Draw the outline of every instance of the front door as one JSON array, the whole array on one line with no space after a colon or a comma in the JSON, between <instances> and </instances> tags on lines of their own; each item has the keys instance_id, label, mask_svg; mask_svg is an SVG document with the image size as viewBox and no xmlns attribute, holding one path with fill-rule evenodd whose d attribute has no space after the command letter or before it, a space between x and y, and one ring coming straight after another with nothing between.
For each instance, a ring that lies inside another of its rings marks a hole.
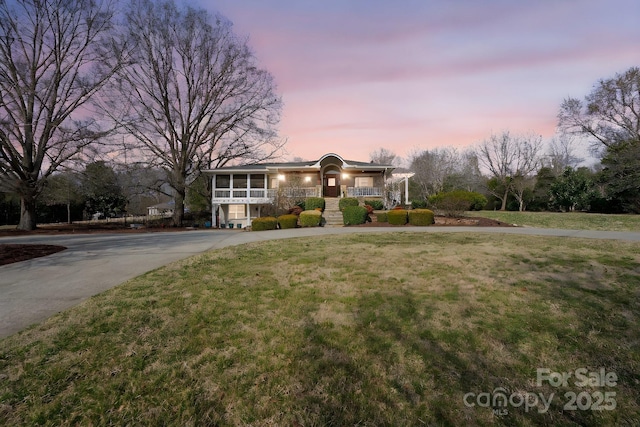
<instances>
[{"instance_id":1,"label":"front door","mask_svg":"<svg viewBox=\"0 0 640 427\"><path fill-rule=\"evenodd\" d=\"M339 179L339 174L327 174L324 176L323 191L323 195L326 197L338 197L339 193L339 188L340 184Z\"/></svg>"}]
</instances>

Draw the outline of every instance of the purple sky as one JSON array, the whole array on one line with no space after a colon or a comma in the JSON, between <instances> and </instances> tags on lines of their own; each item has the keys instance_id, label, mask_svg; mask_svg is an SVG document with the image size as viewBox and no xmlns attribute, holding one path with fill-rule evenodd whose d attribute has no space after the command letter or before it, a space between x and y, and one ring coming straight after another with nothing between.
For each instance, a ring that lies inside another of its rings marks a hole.
<instances>
[{"instance_id":1,"label":"purple sky","mask_svg":"<svg viewBox=\"0 0 640 427\"><path fill-rule=\"evenodd\" d=\"M273 74L284 102L280 133L287 138L288 159L296 156L311 160L331 151L351 160L368 160L371 152L384 147L404 157L414 151L446 146L463 147L475 144L494 132L537 133L548 139L554 134L559 106L566 96L584 97L598 80L640 65L640 0L540 0L536 1L496 0L320 0L217 0L214 7L234 23L236 34L247 36L261 65Z\"/></svg>"}]
</instances>

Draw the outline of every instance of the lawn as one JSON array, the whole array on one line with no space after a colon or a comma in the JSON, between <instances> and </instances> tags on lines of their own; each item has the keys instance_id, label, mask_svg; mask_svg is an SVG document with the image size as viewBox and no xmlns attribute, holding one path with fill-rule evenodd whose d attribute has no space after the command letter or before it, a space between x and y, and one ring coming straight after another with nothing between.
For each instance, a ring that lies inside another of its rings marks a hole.
<instances>
[{"instance_id":1,"label":"lawn","mask_svg":"<svg viewBox=\"0 0 640 427\"><path fill-rule=\"evenodd\" d=\"M640 243L486 234L425 234L400 231L396 233L330 236L255 243L213 251L155 270L89 300L19 334L0 341L0 425L300 425L304 426L385 425L585 425L590 426L635 425L640 417ZM571 373L565 384L558 380L563 373Z\"/></svg>"},{"instance_id":2,"label":"lawn","mask_svg":"<svg viewBox=\"0 0 640 427\"><path fill-rule=\"evenodd\" d=\"M478 211L476 212L466 212L470 216L478 216L493 219L520 226L563 229L584 230L623 231L640 231L640 215L621 215L574 212L561 213L555 212L524 212L502 211Z\"/></svg>"}]
</instances>

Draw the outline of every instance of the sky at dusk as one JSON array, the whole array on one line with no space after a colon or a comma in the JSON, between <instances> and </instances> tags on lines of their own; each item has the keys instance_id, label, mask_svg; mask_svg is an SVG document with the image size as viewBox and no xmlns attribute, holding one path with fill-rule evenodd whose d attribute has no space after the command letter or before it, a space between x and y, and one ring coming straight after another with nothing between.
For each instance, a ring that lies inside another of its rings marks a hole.
<instances>
[{"instance_id":1,"label":"sky at dusk","mask_svg":"<svg viewBox=\"0 0 640 427\"><path fill-rule=\"evenodd\" d=\"M371 152L383 147L405 157L416 151L448 146L463 149L505 129L515 133L537 133L548 139L554 135L559 107L563 99L569 96L584 98L599 79L611 77L633 66L640 66L640 0L542 0L529 2L509 0L321 0L219 0L214 3L217 10L233 22L236 34L249 37L249 43L262 66L273 74L284 103L280 128L281 136L288 139L286 160L297 156L311 161L331 151L351 160L368 160ZM213 11L211 3L202 1L201 5Z\"/></svg>"}]
</instances>

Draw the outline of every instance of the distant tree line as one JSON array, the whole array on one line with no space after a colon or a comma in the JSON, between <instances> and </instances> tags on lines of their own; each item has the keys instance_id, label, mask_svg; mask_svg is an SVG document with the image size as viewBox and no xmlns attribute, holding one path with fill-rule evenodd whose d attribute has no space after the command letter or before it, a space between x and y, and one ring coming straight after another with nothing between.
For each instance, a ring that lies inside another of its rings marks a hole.
<instances>
[{"instance_id":1,"label":"distant tree line","mask_svg":"<svg viewBox=\"0 0 640 427\"><path fill-rule=\"evenodd\" d=\"M472 148L461 152L453 148L439 148L414 152L408 158L408 170L414 174L410 181L410 201L415 205L428 205L435 196L460 190L486 195L486 210L583 211L611 213L640 213L640 69L634 67L612 78L600 80L583 101L575 98L567 98L560 107L557 135L546 144L536 133L517 134L507 131L491 135ZM587 145L599 160L598 164L591 166L581 166L584 160L576 155L577 147ZM398 158L391 151L382 149L371 154L371 159L398 163Z\"/></svg>"}]
</instances>

